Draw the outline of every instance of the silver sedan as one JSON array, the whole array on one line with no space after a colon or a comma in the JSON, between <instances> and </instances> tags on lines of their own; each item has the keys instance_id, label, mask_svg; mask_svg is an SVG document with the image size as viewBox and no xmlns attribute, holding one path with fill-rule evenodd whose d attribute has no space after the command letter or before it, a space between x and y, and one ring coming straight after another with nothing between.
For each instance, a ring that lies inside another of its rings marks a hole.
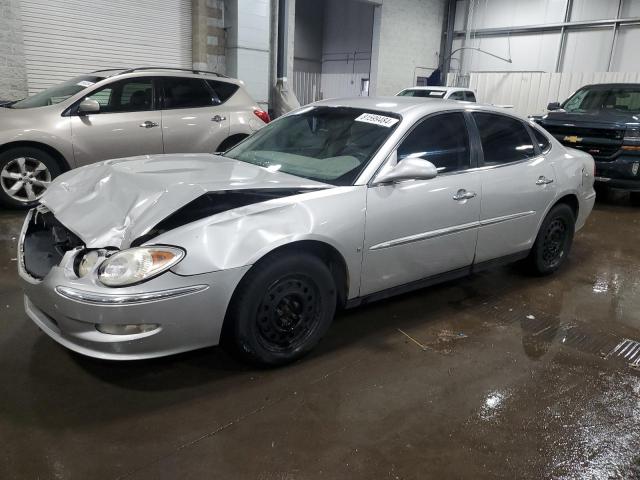
<instances>
[{"instance_id":1,"label":"silver sedan","mask_svg":"<svg viewBox=\"0 0 640 480\"><path fill-rule=\"evenodd\" d=\"M545 276L559 269L569 253L575 231L583 226L594 205L594 161L588 154L566 148L534 124L499 109L446 101L396 97L322 101L285 115L221 156L203 154L157 155L105 161L63 174L49 187L39 206L28 214L19 243L19 267L25 290L25 306L28 316L53 339L76 352L105 359L126 360L162 356L226 342L251 361L272 365L287 363L311 350L329 328L337 307L349 307L468 274L491 265L521 260L532 273Z\"/></svg>"}]
</instances>

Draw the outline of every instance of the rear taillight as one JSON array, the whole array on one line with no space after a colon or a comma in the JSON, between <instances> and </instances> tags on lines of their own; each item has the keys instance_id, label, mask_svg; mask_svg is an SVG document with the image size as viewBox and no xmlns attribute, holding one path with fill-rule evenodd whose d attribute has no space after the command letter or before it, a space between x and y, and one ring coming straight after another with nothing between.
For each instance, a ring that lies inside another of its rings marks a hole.
<instances>
[{"instance_id":1,"label":"rear taillight","mask_svg":"<svg viewBox=\"0 0 640 480\"><path fill-rule=\"evenodd\" d=\"M254 108L254 114L259 118L265 123L269 123L271 119L268 113L268 112L258 108Z\"/></svg>"}]
</instances>

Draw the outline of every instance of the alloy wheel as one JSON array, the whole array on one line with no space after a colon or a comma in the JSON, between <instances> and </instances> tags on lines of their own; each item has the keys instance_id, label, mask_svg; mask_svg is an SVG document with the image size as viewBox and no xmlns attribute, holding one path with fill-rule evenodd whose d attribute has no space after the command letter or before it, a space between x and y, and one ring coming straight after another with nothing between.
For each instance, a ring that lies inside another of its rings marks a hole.
<instances>
[{"instance_id":1,"label":"alloy wheel","mask_svg":"<svg viewBox=\"0 0 640 480\"><path fill-rule=\"evenodd\" d=\"M50 184L52 179L50 170L44 163L37 159L30 157L20 157L11 160L4 166L0 172L0 185L5 193L14 200L21 202L34 202L41 198Z\"/></svg>"}]
</instances>

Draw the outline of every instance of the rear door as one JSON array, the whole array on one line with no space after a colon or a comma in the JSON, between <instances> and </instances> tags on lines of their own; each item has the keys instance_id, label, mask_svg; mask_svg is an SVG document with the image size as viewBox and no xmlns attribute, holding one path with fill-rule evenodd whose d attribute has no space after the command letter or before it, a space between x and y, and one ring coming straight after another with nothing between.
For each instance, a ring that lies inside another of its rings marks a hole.
<instances>
[{"instance_id":1,"label":"rear door","mask_svg":"<svg viewBox=\"0 0 640 480\"><path fill-rule=\"evenodd\" d=\"M473 112L470 116L474 119L482 148L481 167L482 175L482 203L476 255L476 263L526 251L530 249L537 234L537 230L548 207L556 195L555 173L553 167L533 139L528 126L522 121L514 117L488 112Z\"/></svg>"},{"instance_id":2,"label":"rear door","mask_svg":"<svg viewBox=\"0 0 640 480\"><path fill-rule=\"evenodd\" d=\"M442 273L470 266L474 260L481 198L481 172L475 169L477 159L473 156L463 112L449 112L431 116L418 123L399 145L397 151L398 163L409 157L423 158L432 162L438 170L438 177L428 180L417 180L368 187L361 296L405 284Z\"/></svg>"},{"instance_id":3,"label":"rear door","mask_svg":"<svg viewBox=\"0 0 640 480\"><path fill-rule=\"evenodd\" d=\"M131 77L126 79L112 82L90 93L86 98L95 99L100 105L100 112L87 115L71 114L72 140L75 160L79 166L101 160L147 154L163 153L160 110L156 108L156 84L152 77Z\"/></svg>"},{"instance_id":4,"label":"rear door","mask_svg":"<svg viewBox=\"0 0 640 480\"><path fill-rule=\"evenodd\" d=\"M204 78L167 76L161 77L163 97L162 118L162 128L165 153L212 153L217 151L218 146L229 136L230 116L217 94Z\"/></svg>"}]
</instances>

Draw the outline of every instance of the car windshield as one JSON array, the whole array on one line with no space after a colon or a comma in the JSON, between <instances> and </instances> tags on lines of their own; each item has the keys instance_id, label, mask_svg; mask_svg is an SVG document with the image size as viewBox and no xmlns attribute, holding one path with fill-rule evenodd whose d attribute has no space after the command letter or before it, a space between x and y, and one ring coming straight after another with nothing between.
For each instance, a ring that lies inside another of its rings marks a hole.
<instances>
[{"instance_id":1,"label":"car windshield","mask_svg":"<svg viewBox=\"0 0 640 480\"><path fill-rule=\"evenodd\" d=\"M442 90L428 89L406 89L399 93L398 96L421 97L443 98L447 92Z\"/></svg>"},{"instance_id":2,"label":"car windshield","mask_svg":"<svg viewBox=\"0 0 640 480\"><path fill-rule=\"evenodd\" d=\"M362 171L378 149L390 135L400 121L400 117L390 113L343 107L310 107L284 117L266 126L237 146L226 152L225 156L278 171L334 185L351 185Z\"/></svg>"},{"instance_id":3,"label":"car windshield","mask_svg":"<svg viewBox=\"0 0 640 480\"><path fill-rule=\"evenodd\" d=\"M49 88L41 92L9 105L9 108L22 109L40 107L57 104L86 89L104 78L91 75L86 75L77 77Z\"/></svg>"},{"instance_id":4,"label":"car windshield","mask_svg":"<svg viewBox=\"0 0 640 480\"><path fill-rule=\"evenodd\" d=\"M588 87L579 90L564 103L563 107L566 112L577 113L600 110L612 110L626 112L640 112L640 86L617 86L612 88L594 87Z\"/></svg>"}]
</instances>

